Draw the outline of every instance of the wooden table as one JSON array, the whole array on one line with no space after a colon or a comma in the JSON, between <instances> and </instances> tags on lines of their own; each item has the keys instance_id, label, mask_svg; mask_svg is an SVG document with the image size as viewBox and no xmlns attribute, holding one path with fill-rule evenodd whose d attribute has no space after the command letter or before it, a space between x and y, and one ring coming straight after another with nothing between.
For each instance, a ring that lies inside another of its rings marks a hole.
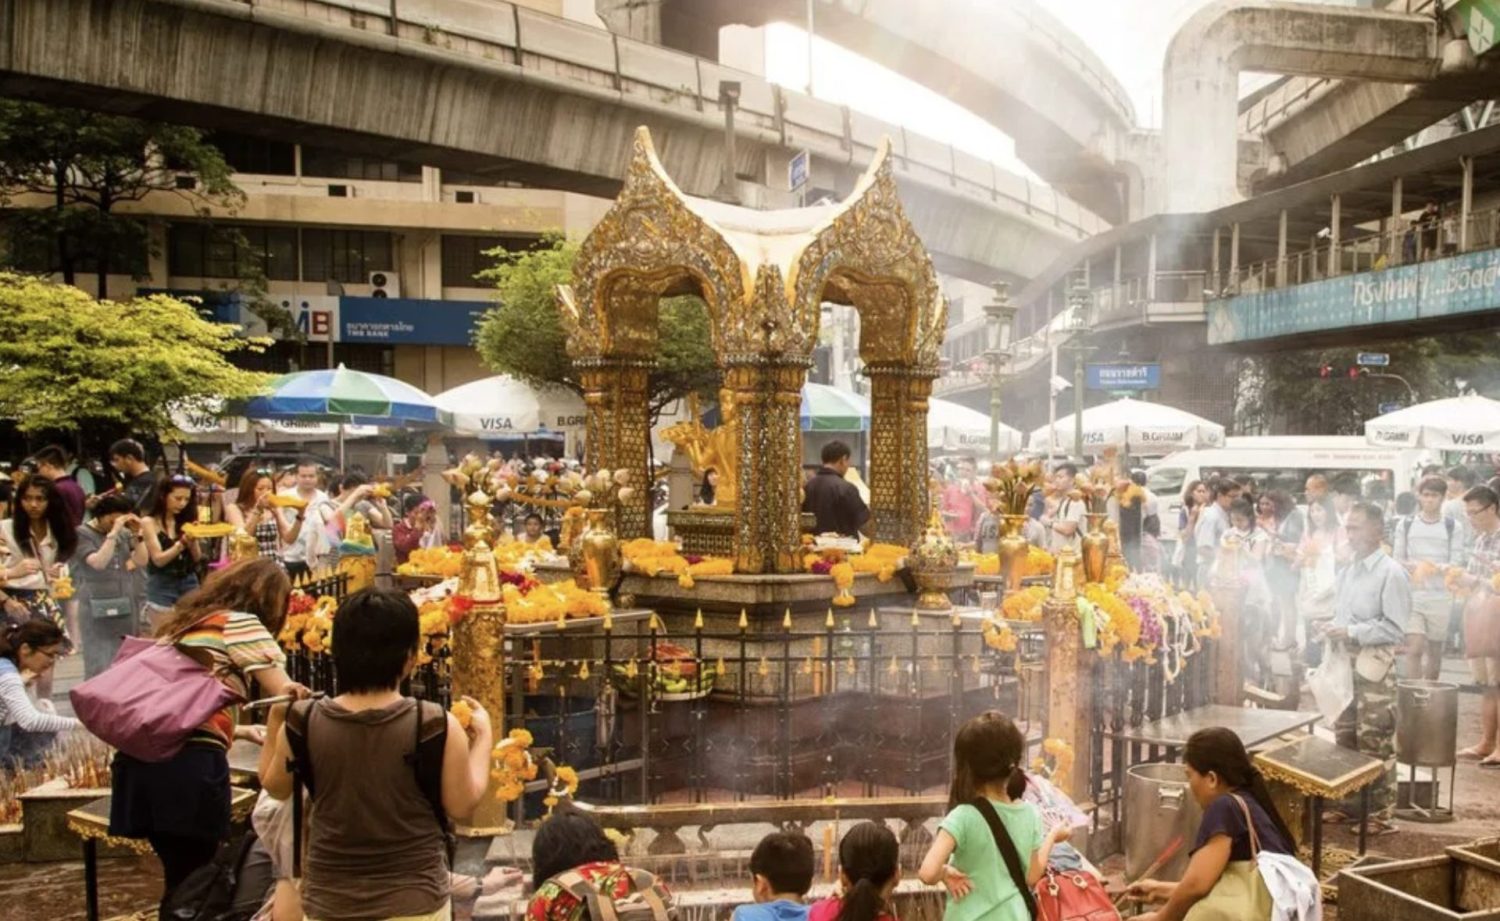
<instances>
[{"instance_id":1,"label":"wooden table","mask_svg":"<svg viewBox=\"0 0 1500 921\"><path fill-rule=\"evenodd\" d=\"M105 796L67 813L67 827L82 840L86 896L86 921L99 921L98 890L98 844L102 841L110 845L127 848L141 855L152 854L150 844L144 839L119 838L109 835L109 820L111 797ZM231 787L231 816L234 821L242 821L247 818L256 801L257 793L251 790Z\"/></svg>"},{"instance_id":2,"label":"wooden table","mask_svg":"<svg viewBox=\"0 0 1500 921\"><path fill-rule=\"evenodd\" d=\"M1312 818L1312 866L1314 875L1321 880L1322 818L1324 800L1343 800L1356 791L1360 793L1360 818L1357 851L1362 857L1366 851L1370 790L1384 772L1383 760L1311 735L1259 752L1254 757L1256 765L1267 779L1287 784L1311 800Z\"/></svg>"},{"instance_id":3,"label":"wooden table","mask_svg":"<svg viewBox=\"0 0 1500 921\"><path fill-rule=\"evenodd\" d=\"M1211 704L1183 711L1177 714L1106 734L1118 740L1169 749L1169 760L1175 759L1175 750L1182 748L1193 733L1203 728L1224 727L1234 732L1248 749L1254 749L1280 736L1309 727L1320 719L1319 713L1262 709L1252 709Z\"/></svg>"}]
</instances>

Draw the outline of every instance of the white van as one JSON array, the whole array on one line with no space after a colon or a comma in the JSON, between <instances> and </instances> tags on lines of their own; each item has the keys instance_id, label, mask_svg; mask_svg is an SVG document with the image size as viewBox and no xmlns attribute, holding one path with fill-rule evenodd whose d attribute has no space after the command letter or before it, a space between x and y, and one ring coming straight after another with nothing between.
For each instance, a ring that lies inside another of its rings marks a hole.
<instances>
[{"instance_id":1,"label":"white van","mask_svg":"<svg viewBox=\"0 0 1500 921\"><path fill-rule=\"evenodd\" d=\"M1355 474L1364 482L1374 477L1388 486L1390 498L1412 487L1423 465L1442 461L1438 452L1418 449L1399 449L1370 446L1361 436L1251 436L1227 438L1225 447L1181 452L1165 458L1147 468L1147 488L1158 497L1163 541L1175 541L1184 487L1196 480L1206 480L1214 474L1249 476L1256 484L1257 492L1273 489L1285 490L1301 503L1307 478L1314 473L1323 473L1331 481L1343 474Z\"/></svg>"}]
</instances>

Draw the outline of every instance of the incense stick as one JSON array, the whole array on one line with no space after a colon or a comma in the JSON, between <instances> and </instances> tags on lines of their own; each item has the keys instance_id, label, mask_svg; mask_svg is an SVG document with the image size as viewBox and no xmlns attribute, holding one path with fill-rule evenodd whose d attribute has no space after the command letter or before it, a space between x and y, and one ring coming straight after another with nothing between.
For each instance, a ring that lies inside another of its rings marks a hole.
<instances>
[{"instance_id":1,"label":"incense stick","mask_svg":"<svg viewBox=\"0 0 1500 921\"><path fill-rule=\"evenodd\" d=\"M1172 859L1184 843L1183 835L1179 835L1171 840L1151 864L1131 883L1126 884L1127 892L1130 885L1143 879L1149 878L1163 866ZM1122 893L1114 902L1114 907L1118 911L1127 899L1126 893Z\"/></svg>"}]
</instances>

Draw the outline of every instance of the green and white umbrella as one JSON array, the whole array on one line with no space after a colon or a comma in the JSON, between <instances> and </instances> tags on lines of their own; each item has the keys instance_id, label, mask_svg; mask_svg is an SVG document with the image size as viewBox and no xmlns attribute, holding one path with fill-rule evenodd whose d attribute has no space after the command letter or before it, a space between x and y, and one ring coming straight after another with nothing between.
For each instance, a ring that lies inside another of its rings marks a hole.
<instances>
[{"instance_id":1,"label":"green and white umbrella","mask_svg":"<svg viewBox=\"0 0 1500 921\"><path fill-rule=\"evenodd\" d=\"M805 432L857 432L868 431L870 427L870 404L868 399L862 395L827 385L806 382L803 388L799 417L800 429Z\"/></svg>"},{"instance_id":2,"label":"green and white umbrella","mask_svg":"<svg viewBox=\"0 0 1500 921\"><path fill-rule=\"evenodd\" d=\"M339 460L342 465L344 427L352 424L399 428L446 428L452 425L452 414L438 407L430 396L410 385L390 377L347 369L341 364L338 368L297 372L281 376L272 382L266 392L249 400L240 413L247 418L304 422L330 422L339 427Z\"/></svg>"}]
</instances>

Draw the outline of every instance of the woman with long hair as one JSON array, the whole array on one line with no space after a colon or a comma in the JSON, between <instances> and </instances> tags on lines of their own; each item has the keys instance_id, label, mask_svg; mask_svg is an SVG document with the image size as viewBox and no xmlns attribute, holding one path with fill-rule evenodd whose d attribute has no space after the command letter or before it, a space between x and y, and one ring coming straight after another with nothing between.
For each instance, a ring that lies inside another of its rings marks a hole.
<instances>
[{"instance_id":1,"label":"woman with long hair","mask_svg":"<svg viewBox=\"0 0 1500 921\"><path fill-rule=\"evenodd\" d=\"M48 675L63 651L63 632L54 624L40 619L18 625L0 622L0 772L35 766L58 733L77 728L80 724L76 719L58 715L50 710L50 700L38 706L24 689L27 683Z\"/></svg>"},{"instance_id":2,"label":"woman with long hair","mask_svg":"<svg viewBox=\"0 0 1500 921\"><path fill-rule=\"evenodd\" d=\"M270 469L252 469L246 471L239 483L234 502L224 506L224 520L255 538L260 557L277 558L279 544L295 539L291 530L269 503L274 491L274 481Z\"/></svg>"},{"instance_id":3,"label":"woman with long hair","mask_svg":"<svg viewBox=\"0 0 1500 921\"><path fill-rule=\"evenodd\" d=\"M142 520L142 538L137 555L137 564L143 564L146 571L146 602L158 610L171 608L181 598L199 586L197 567L202 553L200 543L186 535L184 528L194 521L193 499L195 492L195 482L189 477L178 474L164 481L156 491L149 515Z\"/></svg>"},{"instance_id":4,"label":"woman with long hair","mask_svg":"<svg viewBox=\"0 0 1500 921\"><path fill-rule=\"evenodd\" d=\"M129 500L122 494L114 493L97 498L83 526L78 529L78 549L72 570L77 589L76 603L78 607L81 633L78 641L83 650L85 678L93 677L111 664L124 638L135 634L136 615L140 599L135 576L130 565L140 523Z\"/></svg>"},{"instance_id":5,"label":"woman with long hair","mask_svg":"<svg viewBox=\"0 0 1500 921\"><path fill-rule=\"evenodd\" d=\"M194 870L210 861L229 829L230 795L227 750L236 737L253 737L251 728L237 726L237 708L226 707L196 729L179 753L163 762L144 762L119 752L113 761L110 835L147 839L163 864L167 893ZM183 596L157 626L156 635L202 663L240 698L250 700L252 683L263 695L305 697L308 690L286 676L284 655L274 636L282 626L291 585L286 573L274 560L261 558L234 563L210 575L201 587Z\"/></svg>"},{"instance_id":6,"label":"woman with long hair","mask_svg":"<svg viewBox=\"0 0 1500 921\"><path fill-rule=\"evenodd\" d=\"M3 595L4 614L9 622L20 624L36 619L56 624L64 633L63 654L71 653L78 632L75 605L65 599L61 604L55 593L60 579L65 586L69 573L68 564L77 549L77 533L66 506L51 479L32 475L19 488L15 497L13 517L0 522L0 552L5 556ZM49 672L35 683L38 696L47 700L51 694L52 676Z\"/></svg>"},{"instance_id":7,"label":"woman with long hair","mask_svg":"<svg viewBox=\"0 0 1500 921\"><path fill-rule=\"evenodd\" d=\"M1196 731L1188 740L1182 756L1190 792L1204 812L1187 870L1179 883L1144 880L1131 884L1127 893L1140 901L1166 903L1159 909L1137 917L1135 921L1178 921L1190 917L1195 921L1271 921L1272 897L1256 867L1255 856L1260 851L1295 856L1294 837L1276 809L1264 780L1252 763L1240 739L1228 728L1214 727Z\"/></svg>"},{"instance_id":8,"label":"woman with long hair","mask_svg":"<svg viewBox=\"0 0 1500 921\"><path fill-rule=\"evenodd\" d=\"M1211 491L1203 480L1194 480L1186 486L1182 494L1182 502L1179 514L1177 548L1174 552L1174 560L1181 578L1188 587L1197 587L1197 563L1198 557L1194 537L1200 515L1211 500Z\"/></svg>"}]
</instances>

